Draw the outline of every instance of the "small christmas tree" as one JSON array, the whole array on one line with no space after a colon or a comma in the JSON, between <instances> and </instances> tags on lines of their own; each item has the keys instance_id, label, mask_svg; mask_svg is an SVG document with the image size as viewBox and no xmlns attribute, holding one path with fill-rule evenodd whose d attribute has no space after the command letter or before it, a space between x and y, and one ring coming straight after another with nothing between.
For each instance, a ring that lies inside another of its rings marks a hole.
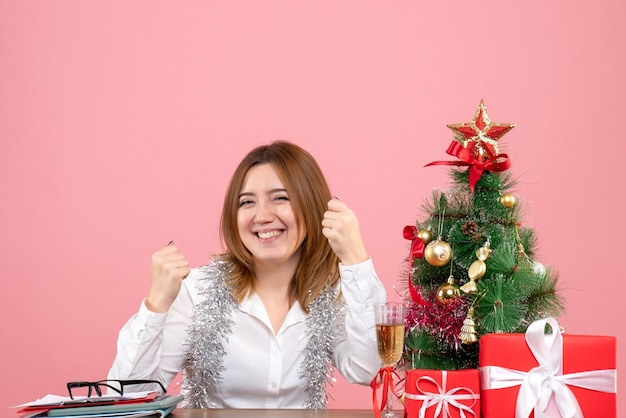
<instances>
[{"instance_id":1,"label":"small christmas tree","mask_svg":"<svg viewBox=\"0 0 626 418\"><path fill-rule=\"evenodd\" d=\"M564 309L563 301L557 290L557 274L534 260L537 243L533 229L521 225L521 204L510 191L515 186L509 174L510 161L507 155L499 151L499 140L515 125L492 123L482 100L473 120L463 124L448 125L456 137L446 152L459 160L434 162L427 165L443 165L451 167L452 187L446 191L435 190L422 207L429 218L404 228L404 237L411 241L409 260L409 304L404 358L407 368L452 370L478 367L478 339L482 334L523 332L532 321L549 316L558 316Z\"/></svg>"}]
</instances>

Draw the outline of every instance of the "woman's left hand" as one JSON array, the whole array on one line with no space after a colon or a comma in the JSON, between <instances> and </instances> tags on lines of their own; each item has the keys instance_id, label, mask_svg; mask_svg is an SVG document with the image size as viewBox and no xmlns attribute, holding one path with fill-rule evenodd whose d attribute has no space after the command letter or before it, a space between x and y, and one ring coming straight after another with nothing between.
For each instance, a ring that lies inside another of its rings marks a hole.
<instances>
[{"instance_id":1,"label":"woman's left hand","mask_svg":"<svg viewBox=\"0 0 626 418\"><path fill-rule=\"evenodd\" d=\"M359 223L357 218L353 211L344 203L336 199L328 201L328 210L324 213L324 217L322 221L322 231L328 240L331 247L344 265L358 264L368 259L368 257L361 235Z\"/></svg>"}]
</instances>

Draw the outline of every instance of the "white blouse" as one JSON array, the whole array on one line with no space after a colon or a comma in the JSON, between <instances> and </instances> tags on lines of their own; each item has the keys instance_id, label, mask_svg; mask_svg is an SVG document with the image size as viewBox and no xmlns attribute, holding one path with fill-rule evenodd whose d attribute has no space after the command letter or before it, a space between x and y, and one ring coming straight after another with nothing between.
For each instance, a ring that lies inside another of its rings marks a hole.
<instances>
[{"instance_id":1,"label":"white blouse","mask_svg":"<svg viewBox=\"0 0 626 418\"><path fill-rule=\"evenodd\" d=\"M308 338L305 320L307 316L296 301L278 332L274 332L264 306L258 296L253 294L239 305L232 315L232 332L225 343L224 369L216 398L218 408L303 408L306 382L298 377L298 370ZM186 359L188 332L193 320L194 308L205 297L198 294L198 280L203 277L198 269L192 269L170 309L167 313L151 313L142 302L138 312L124 325L119 334L116 357L107 379L146 379L159 380L167 386L182 369ZM334 339L333 364L348 382L368 385L381 366L377 353L373 305L386 302L385 288L376 275L371 259L359 264L347 266L340 264L342 302L346 305L344 327ZM154 390L152 386L132 386L133 391Z\"/></svg>"}]
</instances>

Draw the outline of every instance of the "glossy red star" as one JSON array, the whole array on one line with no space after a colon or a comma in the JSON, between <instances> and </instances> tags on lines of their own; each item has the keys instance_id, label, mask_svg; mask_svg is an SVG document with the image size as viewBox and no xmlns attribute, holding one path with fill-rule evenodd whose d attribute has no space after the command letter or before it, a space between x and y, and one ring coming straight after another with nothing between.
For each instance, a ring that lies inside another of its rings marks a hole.
<instances>
[{"instance_id":1,"label":"glossy red star","mask_svg":"<svg viewBox=\"0 0 626 418\"><path fill-rule=\"evenodd\" d=\"M476 157L480 157L488 159L496 156L499 154L497 141L516 125L510 124L492 123L490 119L483 101L481 100L473 120L469 122L461 124L451 124L446 126L456 134L456 139Z\"/></svg>"}]
</instances>

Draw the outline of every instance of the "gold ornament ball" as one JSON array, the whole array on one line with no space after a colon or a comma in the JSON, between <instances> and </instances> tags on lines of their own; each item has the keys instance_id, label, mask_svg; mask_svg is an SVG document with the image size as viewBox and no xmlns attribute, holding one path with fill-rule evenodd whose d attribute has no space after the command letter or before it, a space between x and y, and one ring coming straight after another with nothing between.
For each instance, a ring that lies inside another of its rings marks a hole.
<instances>
[{"instance_id":1,"label":"gold ornament ball","mask_svg":"<svg viewBox=\"0 0 626 418\"><path fill-rule=\"evenodd\" d=\"M503 206L507 208L512 208L514 207L516 203L516 199L514 195L507 193L500 196L500 204Z\"/></svg>"},{"instance_id":2,"label":"gold ornament ball","mask_svg":"<svg viewBox=\"0 0 626 418\"><path fill-rule=\"evenodd\" d=\"M420 239L425 243L423 244L428 244L432 239L432 234L430 230L420 230L417 235L419 239Z\"/></svg>"},{"instance_id":3,"label":"gold ornament ball","mask_svg":"<svg viewBox=\"0 0 626 418\"><path fill-rule=\"evenodd\" d=\"M439 287L437 293L437 300L442 303L445 303L455 298L460 297L461 293L459 286L453 283L448 282Z\"/></svg>"},{"instance_id":4,"label":"gold ornament ball","mask_svg":"<svg viewBox=\"0 0 626 418\"><path fill-rule=\"evenodd\" d=\"M452 255L452 251L450 246L447 242L440 240L434 240L429 242L425 249L424 253L424 257L430 265L438 267L446 265L450 260Z\"/></svg>"}]
</instances>

